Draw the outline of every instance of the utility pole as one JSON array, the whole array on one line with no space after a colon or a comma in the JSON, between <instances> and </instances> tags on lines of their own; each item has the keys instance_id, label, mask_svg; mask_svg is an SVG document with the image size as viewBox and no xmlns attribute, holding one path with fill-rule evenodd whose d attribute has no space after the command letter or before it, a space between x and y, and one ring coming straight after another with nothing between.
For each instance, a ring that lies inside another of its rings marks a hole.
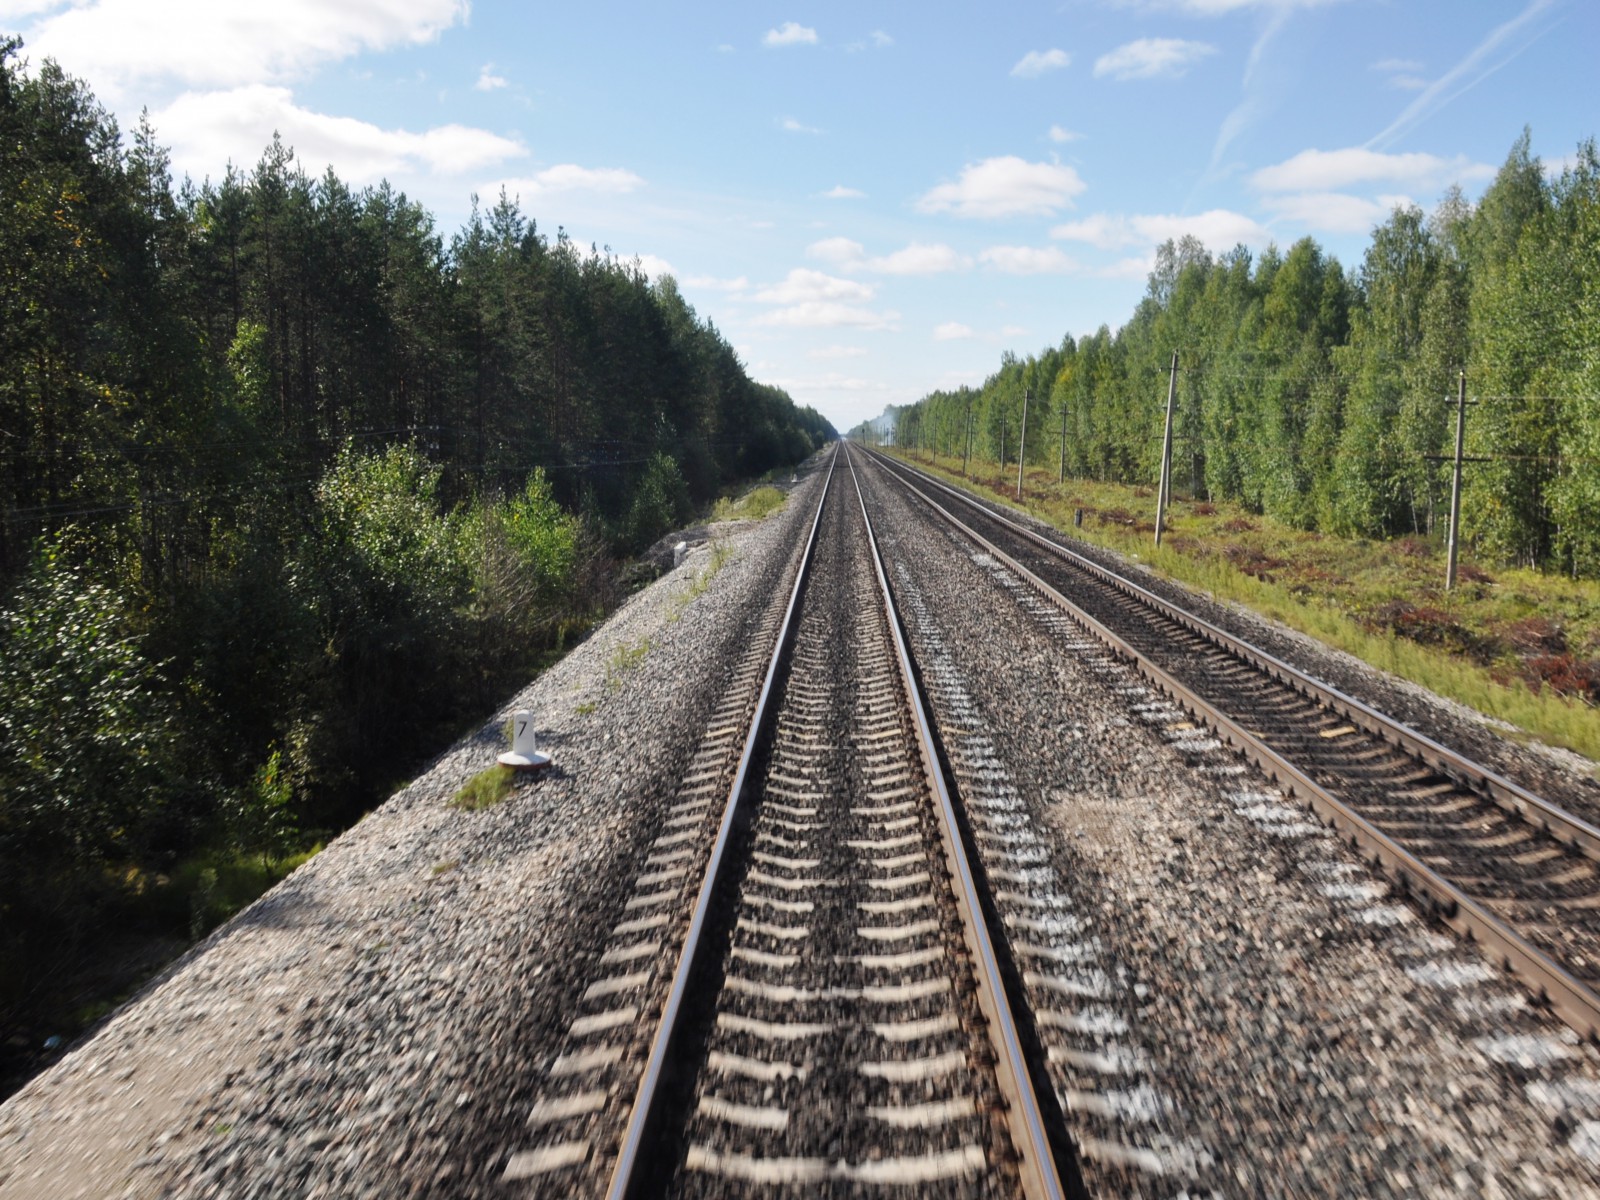
<instances>
[{"instance_id":1,"label":"utility pole","mask_svg":"<svg viewBox=\"0 0 1600 1200\"><path fill-rule=\"evenodd\" d=\"M1458 373L1457 413L1447 558L1447 591L1455 588L1457 578L1459 522L1464 440L1464 419L1466 403L1466 383L1464 369Z\"/></svg>"},{"instance_id":2,"label":"utility pole","mask_svg":"<svg viewBox=\"0 0 1600 1200\"><path fill-rule=\"evenodd\" d=\"M1029 399L1029 391L1025 389L1024 401L1019 448L1018 476L1016 494L1016 499L1020 502L1022 498L1023 474L1025 467L1025 454L1027 419Z\"/></svg>"},{"instance_id":3,"label":"utility pole","mask_svg":"<svg viewBox=\"0 0 1600 1200\"><path fill-rule=\"evenodd\" d=\"M969 477L968 466L970 454L972 418L972 405L970 395L967 406L965 437L963 460L963 478Z\"/></svg>"},{"instance_id":4,"label":"utility pole","mask_svg":"<svg viewBox=\"0 0 1600 1200\"><path fill-rule=\"evenodd\" d=\"M1061 431L1060 464L1058 483L1064 484L1065 472L1065 456L1067 436L1067 408L1063 397L1061 416Z\"/></svg>"},{"instance_id":5,"label":"utility pole","mask_svg":"<svg viewBox=\"0 0 1600 1200\"><path fill-rule=\"evenodd\" d=\"M1165 506L1168 500L1173 420L1175 404L1178 351L1173 352L1169 378L1169 387L1166 409L1155 527L1155 545L1159 547L1162 538Z\"/></svg>"}]
</instances>

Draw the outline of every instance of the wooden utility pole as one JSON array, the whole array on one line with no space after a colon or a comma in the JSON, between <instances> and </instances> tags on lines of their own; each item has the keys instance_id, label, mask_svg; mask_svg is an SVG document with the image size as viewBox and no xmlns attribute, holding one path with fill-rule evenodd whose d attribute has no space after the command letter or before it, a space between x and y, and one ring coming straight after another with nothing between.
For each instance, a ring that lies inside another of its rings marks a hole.
<instances>
[{"instance_id":1,"label":"wooden utility pole","mask_svg":"<svg viewBox=\"0 0 1600 1200\"><path fill-rule=\"evenodd\" d=\"M1025 454L1027 419L1029 400L1029 391L1025 389L1024 401L1019 448L1018 476L1016 494L1016 499L1020 502L1022 498L1023 476L1025 465Z\"/></svg>"},{"instance_id":2,"label":"wooden utility pole","mask_svg":"<svg viewBox=\"0 0 1600 1200\"><path fill-rule=\"evenodd\" d=\"M1178 363L1178 351L1173 352L1169 378L1169 387L1166 409L1155 527L1155 546L1161 545L1164 522L1164 514L1169 492L1173 418L1174 414L1176 389L1176 375Z\"/></svg>"},{"instance_id":3,"label":"wooden utility pole","mask_svg":"<svg viewBox=\"0 0 1600 1200\"><path fill-rule=\"evenodd\" d=\"M1466 403L1466 383L1464 370L1458 373L1457 413L1447 557L1447 590L1454 590L1457 579L1459 522L1464 440L1464 419Z\"/></svg>"},{"instance_id":4,"label":"wooden utility pole","mask_svg":"<svg viewBox=\"0 0 1600 1200\"><path fill-rule=\"evenodd\" d=\"M963 478L968 477L968 465L970 454L972 419L972 403L969 395L967 407L965 437L963 460Z\"/></svg>"},{"instance_id":5,"label":"wooden utility pole","mask_svg":"<svg viewBox=\"0 0 1600 1200\"><path fill-rule=\"evenodd\" d=\"M1065 455L1067 439L1067 410L1064 397L1063 399L1061 417L1061 430L1060 463L1058 483L1064 484L1065 472Z\"/></svg>"}]
</instances>

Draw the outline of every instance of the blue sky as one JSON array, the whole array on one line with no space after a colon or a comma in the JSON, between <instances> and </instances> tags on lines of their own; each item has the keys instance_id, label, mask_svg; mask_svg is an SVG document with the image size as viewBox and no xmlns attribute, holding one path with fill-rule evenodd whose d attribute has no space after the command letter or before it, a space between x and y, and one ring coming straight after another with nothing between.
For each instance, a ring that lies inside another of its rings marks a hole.
<instances>
[{"instance_id":1,"label":"blue sky","mask_svg":"<svg viewBox=\"0 0 1600 1200\"><path fill-rule=\"evenodd\" d=\"M447 236L463 224L474 192L490 204L504 186L548 234L558 229L675 275L689 300L724 332L755 376L822 410L840 429L935 388L981 382L1007 349L1023 354L1127 318L1142 292L1155 245L1192 232L1217 251L1313 237L1352 268L1393 203L1432 205L1452 182L1476 198L1526 124L1545 163L1557 166L1600 129L1600 3L1581 0L1075 0L1054 4L701 3L696 5L355 0L0 0L0 30L23 34L30 59L52 56L87 83L128 128L147 107L180 175L218 178L230 160L248 170L277 129L313 175L330 165L354 185L386 178L432 210Z\"/></svg>"}]
</instances>

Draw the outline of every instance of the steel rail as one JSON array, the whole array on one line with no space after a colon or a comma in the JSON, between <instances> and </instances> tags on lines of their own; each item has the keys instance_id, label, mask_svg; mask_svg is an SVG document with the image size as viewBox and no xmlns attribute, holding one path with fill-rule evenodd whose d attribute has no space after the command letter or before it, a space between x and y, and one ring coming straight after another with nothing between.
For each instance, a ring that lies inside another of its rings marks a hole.
<instances>
[{"instance_id":1,"label":"steel rail","mask_svg":"<svg viewBox=\"0 0 1600 1200\"><path fill-rule=\"evenodd\" d=\"M982 910L978 886L960 834L953 805L939 761L927 713L916 680L852 457L848 458L903 685L911 709L924 771L936 798L946 859L959 895L964 935L978 975L977 998L995 1055L999 1088L1007 1103L1006 1118L1013 1148L1018 1156L1022 1186L1025 1196L1059 1198L1065 1195L1029 1071L992 940Z\"/></svg>"},{"instance_id":2,"label":"steel rail","mask_svg":"<svg viewBox=\"0 0 1600 1200\"><path fill-rule=\"evenodd\" d=\"M840 450L835 447L796 577L769 663L691 919L686 938L639 1085L606 1194L609 1200L618 1200L635 1195L648 1176L646 1154L648 1136L658 1118L657 1105L672 1045L678 1032L679 1018L691 979L700 964L703 936L716 891L724 873L724 856L734 828L749 771L761 733L781 663L794 636L798 609L807 583L818 531Z\"/></svg>"},{"instance_id":3,"label":"steel rail","mask_svg":"<svg viewBox=\"0 0 1600 1200\"><path fill-rule=\"evenodd\" d=\"M1022 525L955 488L920 471L880 455L875 457L954 497L1056 557L1149 606L1222 649L1242 659L1311 700L1343 716L1369 734L1402 749L1460 785L1479 794L1589 858L1600 862L1600 828L1565 810L1506 777L1234 635L1082 555Z\"/></svg>"},{"instance_id":4,"label":"steel rail","mask_svg":"<svg viewBox=\"0 0 1600 1200\"><path fill-rule=\"evenodd\" d=\"M1249 730L1209 703L1007 553L926 495L921 498L948 522L1109 647L1112 653L1131 662L1156 688L1210 727L1292 794L1304 797L1327 821L1370 854L1405 892L1419 893L1432 901L1439 916L1458 932L1480 943L1491 957L1522 978L1580 1037L1600 1039L1600 995L1527 941L1487 909L1376 828ZM884 472L903 487L913 490L896 472Z\"/></svg>"}]
</instances>

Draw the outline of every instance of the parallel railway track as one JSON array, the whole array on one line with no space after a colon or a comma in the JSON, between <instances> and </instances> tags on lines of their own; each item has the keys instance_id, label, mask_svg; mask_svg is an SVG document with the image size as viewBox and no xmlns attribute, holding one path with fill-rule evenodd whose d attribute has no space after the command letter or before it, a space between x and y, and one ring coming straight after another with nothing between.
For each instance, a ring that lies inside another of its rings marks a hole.
<instances>
[{"instance_id":1,"label":"parallel railway track","mask_svg":"<svg viewBox=\"0 0 1600 1200\"><path fill-rule=\"evenodd\" d=\"M1202 721L1374 858L1401 886L1517 975L1580 1035L1594 1038L1600 1022L1600 830L1507 779L1170 603L1006 515L902 464L879 457L877 463L941 520L999 562L1140 671L1169 702Z\"/></svg>"}]
</instances>

